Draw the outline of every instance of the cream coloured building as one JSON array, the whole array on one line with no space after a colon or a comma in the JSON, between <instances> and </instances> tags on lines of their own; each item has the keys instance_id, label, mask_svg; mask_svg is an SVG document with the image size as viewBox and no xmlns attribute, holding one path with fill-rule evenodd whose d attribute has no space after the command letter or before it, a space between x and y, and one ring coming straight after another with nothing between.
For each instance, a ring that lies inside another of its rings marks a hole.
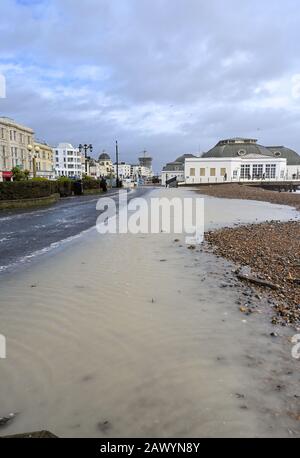
<instances>
[{"instance_id":1,"label":"cream coloured building","mask_svg":"<svg viewBox=\"0 0 300 458\"><path fill-rule=\"evenodd\" d=\"M36 172L36 176L49 179L55 179L54 162L54 153L52 147L45 143L41 142L34 142L33 147L34 152L35 150Z\"/></svg>"},{"instance_id":2,"label":"cream coloured building","mask_svg":"<svg viewBox=\"0 0 300 458\"><path fill-rule=\"evenodd\" d=\"M99 164L99 168L100 176L107 177L109 177L113 175L114 173L114 168L113 163L109 155L105 152L101 153L98 160Z\"/></svg>"},{"instance_id":3,"label":"cream coloured building","mask_svg":"<svg viewBox=\"0 0 300 458\"><path fill-rule=\"evenodd\" d=\"M4 117L0 117L0 181L6 180L10 180L12 175L11 171L16 165L22 170L26 170L33 171L33 164L32 159L28 150L28 145L33 145L34 141L34 131L30 128L20 124L10 118Z\"/></svg>"},{"instance_id":4,"label":"cream coloured building","mask_svg":"<svg viewBox=\"0 0 300 458\"><path fill-rule=\"evenodd\" d=\"M99 162L92 158L88 158L90 159L87 161L88 172L88 176L89 176L95 179L100 179L101 175L101 167L99 163ZM83 162L83 169L85 172L85 166Z\"/></svg>"}]
</instances>

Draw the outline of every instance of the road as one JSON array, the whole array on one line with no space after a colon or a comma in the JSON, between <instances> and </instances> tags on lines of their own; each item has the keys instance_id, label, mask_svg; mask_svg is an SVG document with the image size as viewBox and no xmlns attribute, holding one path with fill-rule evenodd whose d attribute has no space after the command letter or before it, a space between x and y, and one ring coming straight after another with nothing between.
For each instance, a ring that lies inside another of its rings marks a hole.
<instances>
[{"instance_id":1,"label":"road","mask_svg":"<svg viewBox=\"0 0 300 458\"><path fill-rule=\"evenodd\" d=\"M46 251L60 242L76 236L94 226L99 213L96 209L97 202L100 196L88 196L74 197L62 199L54 205L37 209L0 211L0 273L9 270L16 268L19 264L23 264L39 253ZM128 200L134 197L140 197L147 192L149 188L138 188L128 194ZM105 196L118 200L118 191L114 190L108 192Z\"/></svg>"}]
</instances>

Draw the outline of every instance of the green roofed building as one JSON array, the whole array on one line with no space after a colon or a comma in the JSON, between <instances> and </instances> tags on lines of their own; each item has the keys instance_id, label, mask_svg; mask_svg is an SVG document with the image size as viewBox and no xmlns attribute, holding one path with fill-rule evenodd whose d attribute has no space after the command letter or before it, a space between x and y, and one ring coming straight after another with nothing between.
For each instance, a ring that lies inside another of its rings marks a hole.
<instances>
[{"instance_id":1,"label":"green roofed building","mask_svg":"<svg viewBox=\"0 0 300 458\"><path fill-rule=\"evenodd\" d=\"M264 146L258 143L256 139L238 137L219 141L214 147L200 157L189 154L181 156L173 162L169 163L163 168L162 175L162 185L170 178L177 176L179 181L189 184L211 183L252 181L257 180L279 181L294 180L300 180L300 157L295 151L283 146Z\"/></svg>"}]
</instances>

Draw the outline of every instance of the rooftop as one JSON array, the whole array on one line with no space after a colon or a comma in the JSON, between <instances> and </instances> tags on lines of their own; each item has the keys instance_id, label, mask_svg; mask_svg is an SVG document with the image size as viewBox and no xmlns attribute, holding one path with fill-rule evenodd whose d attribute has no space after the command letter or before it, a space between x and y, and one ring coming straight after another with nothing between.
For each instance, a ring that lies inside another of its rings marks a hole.
<instances>
[{"instance_id":1,"label":"rooftop","mask_svg":"<svg viewBox=\"0 0 300 458\"><path fill-rule=\"evenodd\" d=\"M203 158L213 158L246 157L250 155L266 156L279 158L280 157L287 159L287 165L300 165L300 156L294 151L283 146L277 147L266 147L257 143L257 139L236 139L220 140L217 145L207 152L202 155Z\"/></svg>"},{"instance_id":2,"label":"rooftop","mask_svg":"<svg viewBox=\"0 0 300 458\"><path fill-rule=\"evenodd\" d=\"M33 129L17 122L13 119L5 116L0 116L0 123L4 124L8 126L15 127L25 131L31 134L35 133L34 132Z\"/></svg>"},{"instance_id":3,"label":"rooftop","mask_svg":"<svg viewBox=\"0 0 300 458\"><path fill-rule=\"evenodd\" d=\"M110 161L111 159L109 155L110 154L105 153L107 152L103 152L99 155L99 159L97 160L102 161Z\"/></svg>"},{"instance_id":4,"label":"rooftop","mask_svg":"<svg viewBox=\"0 0 300 458\"><path fill-rule=\"evenodd\" d=\"M75 149L72 144L68 143L58 143L60 144L56 147L59 149L68 149L73 150Z\"/></svg>"}]
</instances>

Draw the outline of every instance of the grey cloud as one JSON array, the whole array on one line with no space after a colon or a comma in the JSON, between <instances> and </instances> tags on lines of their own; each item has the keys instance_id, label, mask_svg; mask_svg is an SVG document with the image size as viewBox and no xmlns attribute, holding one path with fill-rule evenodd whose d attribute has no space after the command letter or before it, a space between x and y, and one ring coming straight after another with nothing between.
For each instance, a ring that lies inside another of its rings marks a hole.
<instances>
[{"instance_id":1,"label":"grey cloud","mask_svg":"<svg viewBox=\"0 0 300 458\"><path fill-rule=\"evenodd\" d=\"M40 68L36 75L24 75L22 79L11 71L8 83L9 99L0 102L0 112L31 124L39 134L52 143L64 140L75 142L93 141L98 149L109 148L118 135L123 144L123 154L132 160L146 146L157 158L157 166L183 152L195 152L198 148L207 149L223 137L235 135L257 136L262 143L284 143L299 150L297 101L287 100L286 106L264 105L262 101L269 95L263 88L258 96L254 91L270 80L280 80L300 73L299 51L300 33L298 28L300 8L298 0L268 0L264 1L218 0L205 1L193 0L64 0L42 1L33 6L21 6L9 0L1 0L2 14L0 20L0 64L7 61ZM69 95L61 92L61 98L46 99L40 91L48 85L52 93L59 84L68 89ZM86 70L80 79L80 69L91 65L99 70L99 77L88 79ZM54 78L42 77L45 66L54 73ZM63 71L64 77L55 77L55 72ZM79 96L83 87L87 92L85 96Z\"/></svg>"}]
</instances>

